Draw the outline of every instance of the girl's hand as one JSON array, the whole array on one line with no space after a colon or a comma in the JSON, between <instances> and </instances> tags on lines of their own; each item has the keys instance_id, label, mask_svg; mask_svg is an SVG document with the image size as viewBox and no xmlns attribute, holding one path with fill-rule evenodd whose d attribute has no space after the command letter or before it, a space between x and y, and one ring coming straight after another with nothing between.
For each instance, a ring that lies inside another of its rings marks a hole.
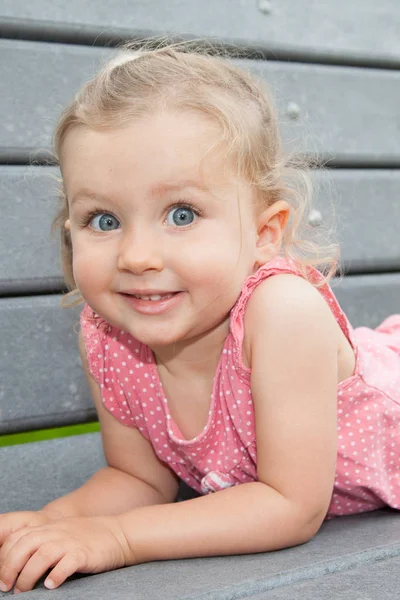
<instances>
[{"instance_id":1,"label":"girl's hand","mask_svg":"<svg viewBox=\"0 0 400 600\"><path fill-rule=\"evenodd\" d=\"M135 562L131 556L130 549L117 517L85 517L60 519L36 526L23 527L8 536L0 550L0 591L8 591L15 585L14 592L20 592L31 590L39 578L51 569L44 583L47 588L56 588L75 572L94 573L115 569Z\"/></svg>"},{"instance_id":2,"label":"girl's hand","mask_svg":"<svg viewBox=\"0 0 400 600\"><path fill-rule=\"evenodd\" d=\"M47 512L44 510L40 510L36 511L22 511L0 514L0 549L9 535L27 526L37 526L44 525L51 522L57 518L61 518Z\"/></svg>"}]
</instances>

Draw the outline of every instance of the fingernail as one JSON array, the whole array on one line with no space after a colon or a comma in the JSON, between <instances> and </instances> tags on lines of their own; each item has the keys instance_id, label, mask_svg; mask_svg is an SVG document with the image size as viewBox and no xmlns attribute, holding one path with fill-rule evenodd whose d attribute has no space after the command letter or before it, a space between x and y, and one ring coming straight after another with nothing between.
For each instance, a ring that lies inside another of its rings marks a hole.
<instances>
[{"instance_id":1,"label":"fingernail","mask_svg":"<svg viewBox=\"0 0 400 600\"><path fill-rule=\"evenodd\" d=\"M14 588L13 593L14 591L14 594L22 593L21 590L17 589L19 588Z\"/></svg>"},{"instance_id":2,"label":"fingernail","mask_svg":"<svg viewBox=\"0 0 400 600\"><path fill-rule=\"evenodd\" d=\"M52 589L56 587L56 585L54 581L50 579L46 579L46 581L44 583L45 587L49 589Z\"/></svg>"},{"instance_id":3,"label":"fingernail","mask_svg":"<svg viewBox=\"0 0 400 600\"><path fill-rule=\"evenodd\" d=\"M3 582L1 580L0 582L0 591L5 592L7 592L9 590L9 586Z\"/></svg>"}]
</instances>

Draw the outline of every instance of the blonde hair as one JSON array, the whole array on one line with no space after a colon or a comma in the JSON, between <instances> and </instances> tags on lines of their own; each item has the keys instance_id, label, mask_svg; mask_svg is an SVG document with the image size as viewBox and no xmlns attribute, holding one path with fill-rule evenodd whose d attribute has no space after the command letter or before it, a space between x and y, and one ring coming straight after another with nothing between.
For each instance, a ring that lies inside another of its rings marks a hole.
<instances>
[{"instance_id":1,"label":"blonde hair","mask_svg":"<svg viewBox=\"0 0 400 600\"><path fill-rule=\"evenodd\" d=\"M298 157L286 156L283 151L275 109L267 87L245 71L236 67L229 61L192 47L180 44L136 51L134 44L126 44L113 59L106 63L100 72L83 86L71 104L62 113L54 135L55 156L60 160L62 144L71 128L80 125L96 130L120 127L159 109L186 110L196 111L214 120L221 128L221 143L226 148L227 156L234 158L239 176L244 177L257 192L262 203L267 206L281 199L288 201L291 207L290 221L284 232L282 251L285 256L295 261L307 278L307 266L317 266L325 275L318 285L328 281L337 268L338 246L326 242L331 233L323 228L313 229L307 221L312 207L312 189L307 162ZM63 225L68 218L68 205L65 193L61 190L61 205L53 224L61 228L61 253L65 279L70 290L76 288L72 268L72 248L70 235Z\"/></svg>"}]
</instances>

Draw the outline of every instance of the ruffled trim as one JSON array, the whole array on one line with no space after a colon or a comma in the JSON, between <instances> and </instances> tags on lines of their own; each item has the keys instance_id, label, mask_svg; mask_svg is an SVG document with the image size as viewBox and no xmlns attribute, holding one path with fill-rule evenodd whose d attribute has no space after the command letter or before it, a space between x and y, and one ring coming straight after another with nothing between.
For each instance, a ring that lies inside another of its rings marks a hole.
<instances>
[{"instance_id":1,"label":"ruffled trim","mask_svg":"<svg viewBox=\"0 0 400 600\"><path fill-rule=\"evenodd\" d=\"M80 315L80 324L85 345L89 368L90 371L97 383L101 384L101 377L100 373L104 363L103 351L101 341L110 329L110 325L89 307L86 303Z\"/></svg>"},{"instance_id":2,"label":"ruffled trim","mask_svg":"<svg viewBox=\"0 0 400 600\"><path fill-rule=\"evenodd\" d=\"M380 325L376 327L376 332L384 333L397 336L400 338L400 314L393 314L385 319Z\"/></svg>"}]
</instances>

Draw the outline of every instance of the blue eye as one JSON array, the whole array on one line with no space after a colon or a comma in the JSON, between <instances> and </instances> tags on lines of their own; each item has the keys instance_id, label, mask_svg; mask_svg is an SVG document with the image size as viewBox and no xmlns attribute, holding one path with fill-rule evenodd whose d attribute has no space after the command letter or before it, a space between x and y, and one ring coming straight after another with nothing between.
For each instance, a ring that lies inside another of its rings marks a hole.
<instances>
[{"instance_id":1,"label":"blue eye","mask_svg":"<svg viewBox=\"0 0 400 600\"><path fill-rule=\"evenodd\" d=\"M111 231L119 228L120 224L118 220L112 214L106 213L98 213L91 218L89 224L91 228L97 231Z\"/></svg>"},{"instance_id":2,"label":"blue eye","mask_svg":"<svg viewBox=\"0 0 400 600\"><path fill-rule=\"evenodd\" d=\"M185 226L191 224L198 216L193 209L189 207L181 206L172 209L168 212L167 219L167 224L170 225L181 226Z\"/></svg>"}]
</instances>

